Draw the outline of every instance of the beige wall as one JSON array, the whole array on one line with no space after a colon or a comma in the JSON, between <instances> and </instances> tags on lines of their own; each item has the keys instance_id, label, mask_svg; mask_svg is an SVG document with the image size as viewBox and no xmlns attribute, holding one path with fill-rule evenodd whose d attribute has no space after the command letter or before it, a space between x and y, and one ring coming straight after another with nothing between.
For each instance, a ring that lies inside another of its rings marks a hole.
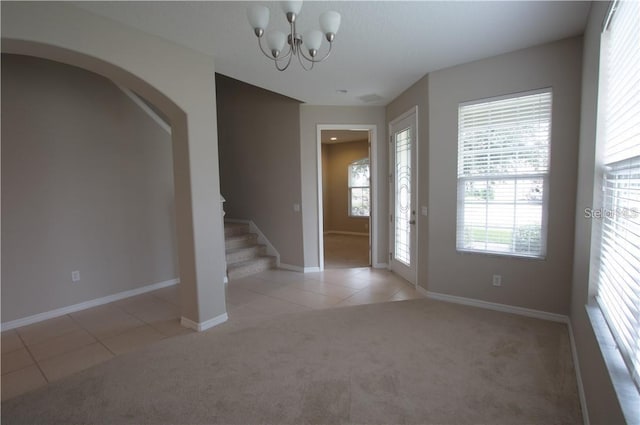
<instances>
[{"instance_id":1,"label":"beige wall","mask_svg":"<svg viewBox=\"0 0 640 425\"><path fill-rule=\"evenodd\" d=\"M377 152L378 169L371 171L377 174L379 184L376 190L378 194L378 205L372 205L373 209L378 218L377 240L378 258L372 258L374 266L380 266L387 263L388 243L388 228L386 219L388 212L388 186L386 178L388 171L388 148L385 135L385 107L356 107L300 105L300 148L301 162L303 227L304 243L304 264L306 268L319 267L318 234L318 180L317 157L318 153L317 136L317 126L325 124L339 125L344 124L377 125Z\"/></svg>"},{"instance_id":2,"label":"beige wall","mask_svg":"<svg viewBox=\"0 0 640 425\"><path fill-rule=\"evenodd\" d=\"M220 155L221 191L226 200L225 207L226 217L252 220L280 253L281 263L303 267L302 239L302 213L294 211L294 204L301 204L300 184L299 101L217 74L218 130Z\"/></svg>"},{"instance_id":3,"label":"beige wall","mask_svg":"<svg viewBox=\"0 0 640 425\"><path fill-rule=\"evenodd\" d=\"M428 178L429 174L429 75L426 75L418 81L389 104L386 109L386 119L388 124L415 106L418 107L417 123L418 127L417 136L418 159L417 182L418 186L416 216L418 233L417 237L418 253L417 276L419 285L427 289L428 258L429 240L429 220L421 214L421 207L428 207L428 199L430 183ZM388 138L388 125L385 129Z\"/></svg>"},{"instance_id":4,"label":"beige wall","mask_svg":"<svg viewBox=\"0 0 640 425\"><path fill-rule=\"evenodd\" d=\"M594 2L590 14L584 37L580 134L580 143L578 159L578 182L576 199L574 255L573 260L573 278L571 302L571 319L582 380L591 424L624 424L624 418L584 306L589 302L589 287L591 231L592 222L584 217L584 209L595 207L594 194L599 191L595 187L596 139L597 105L598 87L600 35L602 24L608 6L608 2Z\"/></svg>"},{"instance_id":5,"label":"beige wall","mask_svg":"<svg viewBox=\"0 0 640 425\"><path fill-rule=\"evenodd\" d=\"M177 239L181 286L182 314L187 325L200 328L211 326L227 319L223 280L225 273L224 238L220 202L214 68L213 58L82 10L69 3L39 2L1 2L2 52L32 55L74 65L98 73L142 95L161 110L171 120Z\"/></svg>"},{"instance_id":6,"label":"beige wall","mask_svg":"<svg viewBox=\"0 0 640 425\"><path fill-rule=\"evenodd\" d=\"M576 37L462 65L432 73L429 77L429 240L427 290L434 292L511 305L561 314L569 314L572 268L579 121L582 38ZM543 261L477 254L464 254L456 252L457 160L457 118L458 104L462 102L536 89L552 86L553 98L547 256ZM492 274L502 274L502 287L492 287Z\"/></svg>"},{"instance_id":7,"label":"beige wall","mask_svg":"<svg viewBox=\"0 0 640 425\"><path fill-rule=\"evenodd\" d=\"M33 57L2 54L2 323L16 319L178 277L175 230L171 137L109 80L79 68ZM81 282L71 283L72 270L80 270Z\"/></svg>"},{"instance_id":8,"label":"beige wall","mask_svg":"<svg viewBox=\"0 0 640 425\"><path fill-rule=\"evenodd\" d=\"M364 233L369 234L369 218L357 217L350 217L348 209L348 167L351 162L369 157L369 150L368 139L363 141L329 144L322 144L323 158L323 165L326 169L323 175L323 196L324 232L333 231Z\"/></svg>"}]
</instances>

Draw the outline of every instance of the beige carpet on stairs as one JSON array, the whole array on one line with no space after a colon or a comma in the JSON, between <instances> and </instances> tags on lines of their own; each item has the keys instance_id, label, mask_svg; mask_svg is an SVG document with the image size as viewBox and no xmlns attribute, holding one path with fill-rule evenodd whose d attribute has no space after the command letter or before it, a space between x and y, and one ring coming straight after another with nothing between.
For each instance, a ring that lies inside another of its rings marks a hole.
<instances>
[{"instance_id":1,"label":"beige carpet on stairs","mask_svg":"<svg viewBox=\"0 0 640 425\"><path fill-rule=\"evenodd\" d=\"M230 323L200 334L191 334L162 341L143 350L129 353L29 394L2 403L2 424L206 424L218 423L239 424L343 424L580 424L581 417L566 325L425 299L350 307L280 316L268 321L241 326Z\"/></svg>"}]
</instances>

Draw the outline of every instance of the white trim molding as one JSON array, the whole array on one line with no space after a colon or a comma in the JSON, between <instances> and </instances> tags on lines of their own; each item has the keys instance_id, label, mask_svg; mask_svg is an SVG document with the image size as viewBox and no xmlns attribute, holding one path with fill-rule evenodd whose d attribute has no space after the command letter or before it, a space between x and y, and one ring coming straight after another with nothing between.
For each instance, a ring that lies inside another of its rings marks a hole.
<instances>
[{"instance_id":1,"label":"white trim molding","mask_svg":"<svg viewBox=\"0 0 640 425\"><path fill-rule=\"evenodd\" d=\"M321 271L319 267L304 267L292 265L284 263L280 263L279 266L280 269L298 272L303 273L308 273L317 272Z\"/></svg>"},{"instance_id":2,"label":"white trim molding","mask_svg":"<svg viewBox=\"0 0 640 425\"><path fill-rule=\"evenodd\" d=\"M266 246L267 254L276 258L276 268L282 268L280 262L280 254L263 233L252 220L240 219L224 218L224 221L231 223L241 223L248 224L250 228L250 232L258 235L258 243Z\"/></svg>"},{"instance_id":3,"label":"white trim molding","mask_svg":"<svg viewBox=\"0 0 640 425\"><path fill-rule=\"evenodd\" d=\"M502 312L509 313L561 323L569 323L569 316L544 311L508 305L490 302L469 298L450 295L428 291L418 285L417 290L428 298L436 300L471 306Z\"/></svg>"},{"instance_id":4,"label":"white trim molding","mask_svg":"<svg viewBox=\"0 0 640 425\"><path fill-rule=\"evenodd\" d=\"M332 235L330 234L339 235L344 235L363 236L369 236L369 233L365 232L361 232L341 231L335 231L331 230L329 231L325 231L324 234L327 235Z\"/></svg>"},{"instance_id":5,"label":"white trim molding","mask_svg":"<svg viewBox=\"0 0 640 425\"><path fill-rule=\"evenodd\" d=\"M373 266L373 268L378 269L389 269L389 264L387 263L374 263Z\"/></svg>"},{"instance_id":6,"label":"white trim molding","mask_svg":"<svg viewBox=\"0 0 640 425\"><path fill-rule=\"evenodd\" d=\"M298 272L304 273L304 268L300 266L292 265L284 263L279 263L278 268L281 269Z\"/></svg>"},{"instance_id":7,"label":"white trim molding","mask_svg":"<svg viewBox=\"0 0 640 425\"><path fill-rule=\"evenodd\" d=\"M2 323L1 328L4 331L24 326L76 312L116 301L178 284L180 279L172 279L166 281L160 282L142 287L91 300L57 309Z\"/></svg>"},{"instance_id":8,"label":"white trim molding","mask_svg":"<svg viewBox=\"0 0 640 425\"><path fill-rule=\"evenodd\" d=\"M571 321L568 321L568 326L572 357L575 373L577 384L579 399L581 407L583 422L584 425L590 425L589 415L588 412L586 398L581 374L581 370L579 364L577 349L572 326Z\"/></svg>"},{"instance_id":9,"label":"white trim molding","mask_svg":"<svg viewBox=\"0 0 640 425\"><path fill-rule=\"evenodd\" d=\"M490 302L428 291L421 286L417 286L417 291L430 299L470 306L491 310L508 313L566 324L568 328L573 364L577 383L579 399L581 407L584 425L590 425L584 388L579 365L578 355L571 322L568 316L554 313L514 306Z\"/></svg>"},{"instance_id":10,"label":"white trim molding","mask_svg":"<svg viewBox=\"0 0 640 425\"><path fill-rule=\"evenodd\" d=\"M316 165L317 187L317 204L318 208L317 212L318 224L317 230L318 244L318 263L319 271L324 271L324 239L323 241L324 229L323 216L324 214L322 180L322 140L321 135L323 130L347 130L368 131L369 135L369 141L370 177L370 200L371 204L370 215L370 254L373 263L378 258L378 212L377 210L379 201L378 194L382 192L378 182L378 129L376 124L316 124Z\"/></svg>"},{"instance_id":11,"label":"white trim molding","mask_svg":"<svg viewBox=\"0 0 640 425\"><path fill-rule=\"evenodd\" d=\"M225 313L203 322L196 322L183 316L181 319L181 325L188 328L201 332L221 324L228 320L228 315L229 314Z\"/></svg>"},{"instance_id":12,"label":"white trim molding","mask_svg":"<svg viewBox=\"0 0 640 425\"><path fill-rule=\"evenodd\" d=\"M166 132L171 135L172 131L171 126L167 123L154 111L135 93L129 89L118 84L114 84L126 95L141 109L161 127Z\"/></svg>"}]
</instances>

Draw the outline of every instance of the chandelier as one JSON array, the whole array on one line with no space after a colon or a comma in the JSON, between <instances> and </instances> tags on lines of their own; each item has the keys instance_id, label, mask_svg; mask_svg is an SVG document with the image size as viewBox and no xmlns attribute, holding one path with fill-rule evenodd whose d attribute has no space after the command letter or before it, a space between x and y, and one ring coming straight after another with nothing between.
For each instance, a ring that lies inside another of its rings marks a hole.
<instances>
[{"instance_id":1,"label":"chandelier","mask_svg":"<svg viewBox=\"0 0 640 425\"><path fill-rule=\"evenodd\" d=\"M330 55L334 39L340 25L341 15L334 11L328 11L321 14L319 20L321 30L312 30L305 32L304 36L297 32L296 25L296 19L300 12L302 5L302 1L282 1L281 6L291 29L288 36L279 31L269 31L266 35L267 50L263 46L262 41L269 19L270 12L268 7L256 5L248 9L247 16L257 38L260 49L266 57L274 61L276 68L280 71L286 71L295 55L304 70L311 70L315 63L324 61ZM324 55L318 57L323 35L329 43L328 49ZM290 47L283 53L286 41Z\"/></svg>"}]
</instances>

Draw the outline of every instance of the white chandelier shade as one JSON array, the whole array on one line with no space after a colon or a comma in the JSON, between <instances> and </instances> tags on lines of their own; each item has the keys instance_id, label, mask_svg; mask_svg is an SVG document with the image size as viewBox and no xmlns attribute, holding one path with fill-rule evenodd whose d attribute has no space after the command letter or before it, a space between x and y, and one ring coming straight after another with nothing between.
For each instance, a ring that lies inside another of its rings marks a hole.
<instances>
[{"instance_id":1,"label":"white chandelier shade","mask_svg":"<svg viewBox=\"0 0 640 425\"><path fill-rule=\"evenodd\" d=\"M312 69L315 63L325 61L330 55L335 37L341 22L341 16L338 12L332 11L325 12L319 17L320 30L315 29L307 31L303 35L297 32L296 19L302 9L302 1L282 1L281 6L291 29L288 35L278 31L272 31L266 32L270 16L270 8L260 5L255 5L247 10L247 18L258 40L258 45L265 56L274 61L276 68L280 71L286 70L289 66L293 57L297 57L303 69L308 70ZM329 45L325 54L320 57L318 55L322 42L323 34ZM266 50L263 45L262 38L266 39ZM288 50L284 52L286 42L289 46Z\"/></svg>"}]
</instances>

